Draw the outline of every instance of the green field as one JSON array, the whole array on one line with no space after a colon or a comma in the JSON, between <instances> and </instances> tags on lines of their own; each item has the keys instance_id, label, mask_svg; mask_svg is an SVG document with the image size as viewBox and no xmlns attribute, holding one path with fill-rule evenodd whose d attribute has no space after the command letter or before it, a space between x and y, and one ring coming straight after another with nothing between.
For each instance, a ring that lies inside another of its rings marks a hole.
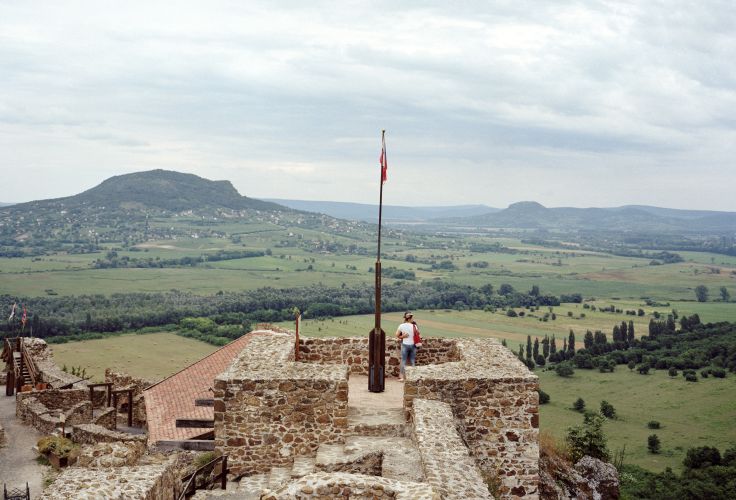
<instances>
[{"instance_id":1,"label":"green field","mask_svg":"<svg viewBox=\"0 0 736 500\"><path fill-rule=\"evenodd\" d=\"M116 336L103 339L51 345L55 362L60 366L70 368L76 366L86 369L86 375L97 381L104 381L104 370L108 368L151 380L158 380L172 374L216 350L217 348L199 341L182 337L166 332L137 335L132 334Z\"/></svg>"},{"instance_id":2,"label":"green field","mask_svg":"<svg viewBox=\"0 0 736 500\"><path fill-rule=\"evenodd\" d=\"M604 431L608 438L610 451L625 449L625 463L632 463L653 471L661 471L668 467L680 469L687 449L694 446L715 446L723 449L736 444L736 428L733 424L736 414L736 376L731 374L724 379L699 378L698 382L686 382L681 375L671 378L662 369L643 376L630 371L624 366L619 366L614 373L603 374L593 370L577 370L573 377L563 379L551 371L537 371L541 388L551 396L551 402L540 407L540 427L559 438L563 437L567 428L582 422L582 415L569 408L579 396L585 400L586 408L598 411L601 400L606 400L615 407L618 419L605 421ZM647 451L647 436L657 433L662 443L662 453L654 455ZM651 420L660 421L662 428L658 430L647 429L647 423Z\"/></svg>"},{"instance_id":3,"label":"green field","mask_svg":"<svg viewBox=\"0 0 736 500\"><path fill-rule=\"evenodd\" d=\"M367 271L375 264L373 235L364 230L353 234L343 227L340 232L327 233L292 224L276 225L224 222L208 227L240 238L237 244L227 238L181 238L141 243L129 250L108 244L108 250L115 250L120 258L165 260L201 256L202 262L192 267L94 269L96 259L104 259L107 251L72 255L61 253L31 258L0 258L0 294L41 296L46 295L70 295L83 293L154 292L174 289L201 294L246 290L267 286L289 288L321 283L327 286L373 284L373 275ZM718 288L726 285L736 297L736 258L709 253L681 252L684 263L651 266L648 259L616 256L599 252L560 250L526 244L511 238L474 237L465 240L436 235L403 235L389 231L383 244L383 266L413 271L418 281L438 279L474 286L507 283L524 292L537 284L545 294L581 293L584 297L636 300L646 296L661 301L694 300L694 288L702 283L710 288L712 300L718 297ZM222 250L244 250L272 251L268 256L207 262L206 256ZM470 242L486 244L500 243L514 249L519 253L471 252L466 245ZM455 270L433 269L424 262L449 260L456 266ZM326 250L330 245L342 245L342 249ZM488 263L487 267L471 267L478 262ZM343 251L350 244L354 251Z\"/></svg>"},{"instance_id":4,"label":"green field","mask_svg":"<svg viewBox=\"0 0 736 500\"><path fill-rule=\"evenodd\" d=\"M414 311L416 319L421 328L422 335L428 337L493 337L507 340L510 348L515 351L520 343L525 343L527 335L540 338L555 335L558 340L557 347L561 349L563 336L566 339L571 329L575 332L577 346L582 347L583 336L588 328L592 331L600 330L608 334L610 340L613 326L633 319L637 336L648 333L648 324L655 310L666 316L675 307L679 314L689 315L697 311L703 322L736 321L736 305L727 303L714 303L702 304L695 302L674 303L669 307L650 307L639 301L618 301L592 302L600 306L614 305L622 310L643 308L647 314L641 317L583 309L582 304L565 304L552 308L557 320L538 321L550 308L545 308L532 312L526 311L525 317L508 317L502 310L494 313L479 310L465 311L446 310ZM306 336L324 337L341 336L365 336L373 327L374 315L358 315L316 320L303 320L300 333ZM389 334L393 334L401 320L402 312L382 314L382 328ZM281 322L279 326L294 329L294 322ZM586 317L580 318L581 312Z\"/></svg>"}]
</instances>

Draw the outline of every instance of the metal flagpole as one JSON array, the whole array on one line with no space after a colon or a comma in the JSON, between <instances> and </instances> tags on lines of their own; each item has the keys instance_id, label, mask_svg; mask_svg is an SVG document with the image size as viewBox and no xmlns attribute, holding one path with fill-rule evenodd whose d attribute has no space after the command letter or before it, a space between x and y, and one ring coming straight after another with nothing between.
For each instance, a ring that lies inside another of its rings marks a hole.
<instances>
[{"instance_id":1,"label":"metal flagpole","mask_svg":"<svg viewBox=\"0 0 736 500\"><path fill-rule=\"evenodd\" d=\"M380 260L381 254L382 200L384 177L384 167L387 163L385 143L385 130L382 130L382 140L381 167L379 177L380 181L379 202L378 238L377 253L377 258L374 270L375 274L375 321L374 328L369 334L369 392L383 392L385 387L385 333L381 327L381 264Z\"/></svg>"}]
</instances>

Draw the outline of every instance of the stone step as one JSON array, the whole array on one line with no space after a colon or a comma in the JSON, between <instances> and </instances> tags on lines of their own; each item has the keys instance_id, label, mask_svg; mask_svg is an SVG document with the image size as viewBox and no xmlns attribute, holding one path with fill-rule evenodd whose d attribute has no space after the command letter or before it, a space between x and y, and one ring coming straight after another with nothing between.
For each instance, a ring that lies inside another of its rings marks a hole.
<instances>
[{"instance_id":1,"label":"stone step","mask_svg":"<svg viewBox=\"0 0 736 500\"><path fill-rule=\"evenodd\" d=\"M344 448L346 454L351 455L367 454L373 451L379 451L383 453L382 470L382 477L403 481L424 482L424 475L419 452L413 440L408 438L365 436L347 436Z\"/></svg>"},{"instance_id":2,"label":"stone step","mask_svg":"<svg viewBox=\"0 0 736 500\"><path fill-rule=\"evenodd\" d=\"M271 469L269 477L268 484L268 488L274 490L279 488L291 480L291 469L284 467L275 467Z\"/></svg>"},{"instance_id":3,"label":"stone step","mask_svg":"<svg viewBox=\"0 0 736 500\"><path fill-rule=\"evenodd\" d=\"M309 474L315 471L315 458L305 457L296 457L291 471L291 478L300 478Z\"/></svg>"},{"instance_id":4,"label":"stone step","mask_svg":"<svg viewBox=\"0 0 736 500\"><path fill-rule=\"evenodd\" d=\"M348 430L347 435L364 436L401 437L409 437L411 433L411 426L405 421L404 412L402 408L383 408L371 409L365 408L349 407L348 414Z\"/></svg>"},{"instance_id":5,"label":"stone step","mask_svg":"<svg viewBox=\"0 0 736 500\"><path fill-rule=\"evenodd\" d=\"M256 499L260 499L262 490L268 487L269 479L269 474L257 474L251 476L243 477L240 479L237 491L241 496L241 498L245 500Z\"/></svg>"}]
</instances>

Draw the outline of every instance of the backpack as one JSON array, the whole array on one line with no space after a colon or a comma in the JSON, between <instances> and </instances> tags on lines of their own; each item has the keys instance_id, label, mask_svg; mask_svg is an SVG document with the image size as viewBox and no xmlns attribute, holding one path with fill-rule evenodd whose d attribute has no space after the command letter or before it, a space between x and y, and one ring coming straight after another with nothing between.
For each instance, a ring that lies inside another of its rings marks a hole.
<instances>
[{"instance_id":1,"label":"backpack","mask_svg":"<svg viewBox=\"0 0 736 500\"><path fill-rule=\"evenodd\" d=\"M414 344L417 348L422 347L422 343L419 330L416 324L413 324L413 336Z\"/></svg>"}]
</instances>

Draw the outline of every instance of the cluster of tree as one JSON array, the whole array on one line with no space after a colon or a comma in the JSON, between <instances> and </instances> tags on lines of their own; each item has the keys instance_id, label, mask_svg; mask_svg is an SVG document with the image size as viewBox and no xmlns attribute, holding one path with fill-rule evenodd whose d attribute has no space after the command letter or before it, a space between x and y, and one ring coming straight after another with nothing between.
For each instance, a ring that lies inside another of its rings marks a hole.
<instances>
[{"instance_id":1,"label":"cluster of tree","mask_svg":"<svg viewBox=\"0 0 736 500\"><path fill-rule=\"evenodd\" d=\"M736 372L736 323L723 322L714 324L702 324L698 315L680 317L681 328L677 330L674 315L669 315L665 321L650 320L648 335L636 339L633 321L625 322L614 326L611 339L601 331L586 331L583 339L584 348L575 350L575 333L571 330L567 339L563 339L563 347L558 351L555 337L546 336L542 339L528 337L526 347L520 344L518 356L530 369L556 362L555 369L560 376L571 376L575 369L597 369L602 372L612 372L617 365L627 365L631 370L636 369L642 374L647 374L650 369L670 370L670 375L677 376L677 370L685 370L682 375L689 381L698 380L694 370L706 367L711 367L701 372L701 376L725 377L726 370Z\"/></svg>"},{"instance_id":2,"label":"cluster of tree","mask_svg":"<svg viewBox=\"0 0 736 500\"><path fill-rule=\"evenodd\" d=\"M253 250L220 251L210 254L203 254L197 257L191 256L170 259L152 258L138 258L126 256L119 257L116 250L108 251L104 259L96 259L92 266L99 269L110 268L157 268L172 267L195 266L202 263L246 258L261 257L267 254L266 252Z\"/></svg>"},{"instance_id":3,"label":"cluster of tree","mask_svg":"<svg viewBox=\"0 0 736 500\"><path fill-rule=\"evenodd\" d=\"M620 467L621 477L621 493L623 498L644 498L655 500L681 499L685 500L708 499L736 499L736 446L727 449L722 455L716 447L703 446L689 449L683 462L684 469L678 474L668 468L663 472L654 473L633 465L624 465ZM658 440L651 440L647 447L658 449Z\"/></svg>"},{"instance_id":4,"label":"cluster of tree","mask_svg":"<svg viewBox=\"0 0 736 500\"><path fill-rule=\"evenodd\" d=\"M25 328L26 334L31 330L35 336L43 338L91 332L111 332L140 329L144 327L177 324L186 317L208 317L219 324L241 324L245 321L254 322L278 322L292 319L294 306L304 311L304 317L311 318L373 313L374 309L374 289L369 285L334 287L314 285L309 287L279 289L267 287L245 292L221 292L208 296L176 291L160 293L128 293L124 294L39 297L24 297L0 296L0 304L24 304L29 312L30 321ZM492 285L473 287L439 281L424 283L384 284L382 291L382 310L387 312L411 309L470 309L519 307L543 305L560 305L557 297L541 294L536 295L515 291L511 286L503 287L505 294L496 293ZM0 322L0 336L13 336L19 333L20 327L17 316L12 322Z\"/></svg>"},{"instance_id":5,"label":"cluster of tree","mask_svg":"<svg viewBox=\"0 0 736 500\"><path fill-rule=\"evenodd\" d=\"M415 280L416 276L414 271L400 269L395 267L386 267L381 270L382 277L395 279L408 280Z\"/></svg>"}]
</instances>

